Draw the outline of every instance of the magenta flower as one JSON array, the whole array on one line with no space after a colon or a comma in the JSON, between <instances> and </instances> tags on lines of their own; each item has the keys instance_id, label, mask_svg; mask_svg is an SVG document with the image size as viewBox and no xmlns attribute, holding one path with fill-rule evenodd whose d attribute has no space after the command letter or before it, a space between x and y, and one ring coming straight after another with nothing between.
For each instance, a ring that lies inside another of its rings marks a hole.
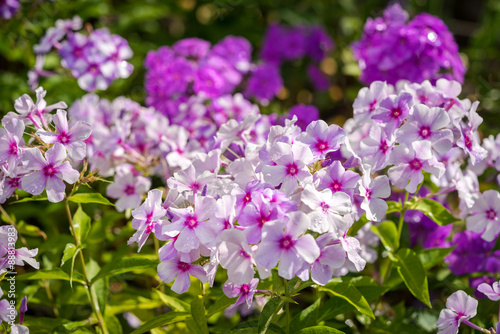
<instances>
[{"instance_id":1,"label":"magenta flower","mask_svg":"<svg viewBox=\"0 0 500 334\"><path fill-rule=\"evenodd\" d=\"M477 290L487 296L490 300L495 301L496 301L500 300L500 286L499 282L495 282L491 285L487 284L488 283L483 283L478 286Z\"/></svg>"},{"instance_id":2,"label":"magenta flower","mask_svg":"<svg viewBox=\"0 0 500 334\"><path fill-rule=\"evenodd\" d=\"M292 145L281 142L276 142L271 148L269 154L270 159L276 164L274 165L267 165L262 168L262 172L265 180L274 186L279 186L281 183L281 189L285 194L290 195L298 188L298 183L304 182L309 184L312 180L312 176L309 171L307 166L313 159L312 153L307 145L296 143Z\"/></svg>"},{"instance_id":3,"label":"magenta flower","mask_svg":"<svg viewBox=\"0 0 500 334\"><path fill-rule=\"evenodd\" d=\"M346 259L346 253L341 244L333 233L328 233L320 236L315 240L321 251L320 255L311 266L311 279L316 283L322 285L326 285L332 278L335 269L341 268L344 264Z\"/></svg>"},{"instance_id":4,"label":"magenta flower","mask_svg":"<svg viewBox=\"0 0 500 334\"><path fill-rule=\"evenodd\" d=\"M262 241L256 253L256 261L265 268L270 269L274 268L279 263L278 272L280 276L286 279L292 279L295 274L302 268L305 262L311 264L320 256L320 250L312 235L307 234L303 235L307 230L310 224L309 218L303 213L299 211L288 214L284 221L285 222L277 221L270 222L264 226L262 234Z\"/></svg>"},{"instance_id":5,"label":"magenta flower","mask_svg":"<svg viewBox=\"0 0 500 334\"><path fill-rule=\"evenodd\" d=\"M394 147L395 141L394 136L390 135L388 136L384 130L375 122L370 128L369 133L360 143L360 155L363 159L363 163L370 165L373 171L377 171L386 167L392 150Z\"/></svg>"},{"instance_id":6,"label":"magenta flower","mask_svg":"<svg viewBox=\"0 0 500 334\"><path fill-rule=\"evenodd\" d=\"M122 212L129 208L135 209L135 208L139 207L142 201L143 194L149 190L151 186L151 181L147 178L143 177L133 170L133 167L123 166L123 168L119 168L114 178L114 181L107 187L106 192L107 196L118 199L115 204L118 212Z\"/></svg>"},{"instance_id":7,"label":"magenta flower","mask_svg":"<svg viewBox=\"0 0 500 334\"><path fill-rule=\"evenodd\" d=\"M364 87L359 91L358 95L353 104L353 116L356 121L363 121L369 118L373 112L377 109L381 101L388 97L389 92L388 87L386 82L376 81L370 84L370 87Z\"/></svg>"},{"instance_id":8,"label":"magenta flower","mask_svg":"<svg viewBox=\"0 0 500 334\"><path fill-rule=\"evenodd\" d=\"M223 228L222 224L220 224L212 219L215 215L216 202L214 198L208 197L196 197L194 210L191 206L182 209L174 208L168 209L174 216L171 224L166 224L162 226L162 233L171 237L177 237L173 246L180 252L187 253L198 248L201 244L209 247L215 244L219 235Z\"/></svg>"},{"instance_id":9,"label":"magenta flower","mask_svg":"<svg viewBox=\"0 0 500 334\"><path fill-rule=\"evenodd\" d=\"M1 299L0 302L0 324L1 324L3 320L4 322L8 323L11 321L10 316L11 315L10 310L11 312L9 300L5 299ZM16 317L17 317L17 312L14 307L12 315ZM0 299L3 295L3 292L1 288L0 291Z\"/></svg>"},{"instance_id":10,"label":"magenta flower","mask_svg":"<svg viewBox=\"0 0 500 334\"><path fill-rule=\"evenodd\" d=\"M291 120L295 115L297 118L295 125L299 126L305 132L310 123L319 119L319 111L315 106L311 105L298 104L290 108L290 109L286 118Z\"/></svg>"},{"instance_id":11,"label":"magenta flower","mask_svg":"<svg viewBox=\"0 0 500 334\"><path fill-rule=\"evenodd\" d=\"M200 265L195 265L191 263L192 261L183 262L180 258L177 258L163 261L158 265L157 269L159 277L166 283L171 283L175 278L175 281L171 288L175 293L181 294L185 292L189 289L191 281L190 280L190 276L197 277L203 284L207 282L207 278L206 273Z\"/></svg>"},{"instance_id":12,"label":"magenta flower","mask_svg":"<svg viewBox=\"0 0 500 334\"><path fill-rule=\"evenodd\" d=\"M381 102L378 108L374 111L372 115L372 119L383 124L384 130L388 136L392 135L397 128L401 125L403 121L409 115L411 106L413 105L413 97L410 93L403 92L398 95L390 95Z\"/></svg>"},{"instance_id":13,"label":"magenta flower","mask_svg":"<svg viewBox=\"0 0 500 334\"><path fill-rule=\"evenodd\" d=\"M229 280L223 285L223 292L227 297L232 298L238 297L237 301L230 307L233 307L242 304L246 302L247 306L251 307L252 302L254 294L259 281L259 279L255 278L248 283L239 285Z\"/></svg>"},{"instance_id":14,"label":"magenta flower","mask_svg":"<svg viewBox=\"0 0 500 334\"><path fill-rule=\"evenodd\" d=\"M254 276L254 253L249 246L243 231L236 229L229 229L222 232L221 237L221 243L219 246L220 263L222 268L226 269L229 280L235 284L240 284L249 283Z\"/></svg>"},{"instance_id":15,"label":"magenta flower","mask_svg":"<svg viewBox=\"0 0 500 334\"><path fill-rule=\"evenodd\" d=\"M323 159L328 152L338 150L344 141L346 135L344 130L337 125L332 125L328 126L328 124L322 120L318 120L310 123L307 127L306 131L299 135L296 140L300 141L309 146L315 158Z\"/></svg>"},{"instance_id":16,"label":"magenta flower","mask_svg":"<svg viewBox=\"0 0 500 334\"><path fill-rule=\"evenodd\" d=\"M361 209L365 210L367 219L371 221L380 222L383 218L388 208L386 201L382 199L390 196L391 190L388 177L384 175L380 175L373 179L370 174L370 169L368 168L364 174L361 182L359 185L359 193L363 200L361 204Z\"/></svg>"},{"instance_id":17,"label":"magenta flower","mask_svg":"<svg viewBox=\"0 0 500 334\"><path fill-rule=\"evenodd\" d=\"M67 157L65 147L59 143L55 143L51 148L47 150L44 157L38 148L31 148L26 150L23 157L26 162L26 170L35 171L26 175L21 179L22 189L33 195L40 195L46 188L47 197L50 202L59 202L63 200L65 195L65 185L63 180L70 184L75 183L79 178L80 174L77 170L73 169L68 161L65 161Z\"/></svg>"},{"instance_id":18,"label":"magenta flower","mask_svg":"<svg viewBox=\"0 0 500 334\"><path fill-rule=\"evenodd\" d=\"M150 233L154 231L156 224L160 224L166 214L166 210L162 206L162 191L157 189L148 191L148 196L143 204L138 208L132 211L133 220L132 221L132 227L137 230L132 237L126 242L130 245L134 242L138 243L139 247L138 251L140 251L147 239Z\"/></svg>"},{"instance_id":19,"label":"magenta flower","mask_svg":"<svg viewBox=\"0 0 500 334\"><path fill-rule=\"evenodd\" d=\"M284 214L280 214L276 205L266 200L262 194L254 192L253 195L252 202L245 206L238 219L238 222L240 226L246 227L245 232L247 240L250 244L257 244L261 239L261 232L264 225L271 221L282 218Z\"/></svg>"},{"instance_id":20,"label":"magenta flower","mask_svg":"<svg viewBox=\"0 0 500 334\"><path fill-rule=\"evenodd\" d=\"M355 188L360 178L359 174L355 172L350 170L346 170L342 165L340 161L336 160L331 163L328 167L317 172L314 176L315 182L319 180L317 188L318 190L329 189L334 193L340 191L346 193L352 197Z\"/></svg>"},{"instance_id":21,"label":"magenta flower","mask_svg":"<svg viewBox=\"0 0 500 334\"><path fill-rule=\"evenodd\" d=\"M22 149L25 145L23 137L25 126L23 122L17 119L13 118L10 119L4 118L3 121L4 128L0 128L0 165L4 165L4 168L2 168L7 175L13 177L17 176L15 169L22 156Z\"/></svg>"},{"instance_id":22,"label":"magenta flower","mask_svg":"<svg viewBox=\"0 0 500 334\"><path fill-rule=\"evenodd\" d=\"M90 124L82 121L78 121L69 128L67 117L67 111L59 109L53 119L53 122L56 127L57 133L40 129L36 133L45 143L52 144L57 142L62 144L68 152L68 157L75 161L80 161L86 156L86 145L84 141L89 137L92 131Z\"/></svg>"},{"instance_id":23,"label":"magenta flower","mask_svg":"<svg viewBox=\"0 0 500 334\"><path fill-rule=\"evenodd\" d=\"M442 108L428 108L426 105L421 104L413 106L413 112L408 118L406 123L402 125L395 135L398 142L410 145L412 142L420 140L427 140L431 142L432 146L437 152L442 154L447 152L452 148L453 142L453 134L451 130L445 127L450 126L450 119L446 111Z\"/></svg>"},{"instance_id":24,"label":"magenta flower","mask_svg":"<svg viewBox=\"0 0 500 334\"><path fill-rule=\"evenodd\" d=\"M405 145L399 145L394 148L391 154L390 161L395 165L388 170L388 174L392 184L401 189L405 189L412 194L416 191L418 185L423 181L424 177L422 171L428 172L439 178L444 174L445 170L444 165L438 162L432 154L431 147L431 143L428 141L419 141L413 143L412 148Z\"/></svg>"},{"instance_id":25,"label":"magenta flower","mask_svg":"<svg viewBox=\"0 0 500 334\"><path fill-rule=\"evenodd\" d=\"M500 231L500 192L493 190L487 190L475 201L470 211L473 214L466 219L466 225L467 229L477 233L482 233L482 238L488 242L493 241Z\"/></svg>"},{"instance_id":26,"label":"magenta flower","mask_svg":"<svg viewBox=\"0 0 500 334\"><path fill-rule=\"evenodd\" d=\"M466 125L462 124L459 125L460 133L461 137L457 140L457 145L465 151L469 155L472 165L475 165L481 161L486 157L487 153L480 145L480 141L479 136L477 130L478 126L483 122L483 118L479 116L476 110L479 104L476 100L472 105L469 111L468 118L468 122Z\"/></svg>"},{"instance_id":27,"label":"magenta flower","mask_svg":"<svg viewBox=\"0 0 500 334\"><path fill-rule=\"evenodd\" d=\"M278 67L270 64L260 64L252 72L247 84L244 96L249 97L254 97L263 104L267 104L275 95L279 93L283 85L282 79L280 75L280 71Z\"/></svg>"},{"instance_id":28,"label":"magenta flower","mask_svg":"<svg viewBox=\"0 0 500 334\"><path fill-rule=\"evenodd\" d=\"M197 175L195 168L192 164L189 167L174 174L174 177L169 178L167 181L168 188L175 189L187 197L187 194L195 195L199 192L201 192L204 187L214 180L214 174L209 172L205 172L200 175Z\"/></svg>"},{"instance_id":29,"label":"magenta flower","mask_svg":"<svg viewBox=\"0 0 500 334\"><path fill-rule=\"evenodd\" d=\"M446 305L446 309L441 310L438 320L436 324L439 330L438 334L457 334L459 326L463 322L468 322L468 320L475 316L477 312L478 301L475 299L469 296L463 291L459 290L451 295L447 300Z\"/></svg>"}]
</instances>

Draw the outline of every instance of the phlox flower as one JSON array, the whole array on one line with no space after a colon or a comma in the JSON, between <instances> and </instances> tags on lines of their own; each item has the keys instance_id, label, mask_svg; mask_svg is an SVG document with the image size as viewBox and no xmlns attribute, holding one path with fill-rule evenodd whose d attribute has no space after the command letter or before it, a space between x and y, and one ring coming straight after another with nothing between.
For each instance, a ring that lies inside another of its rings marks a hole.
<instances>
[{"instance_id":1,"label":"phlox flower","mask_svg":"<svg viewBox=\"0 0 500 334\"><path fill-rule=\"evenodd\" d=\"M252 302L254 294L255 294L257 285L258 285L259 279L255 278L248 283L244 284L237 284L228 280L223 286L223 292L227 297L232 298L238 297L237 301L231 306L232 308L245 302L248 307L251 307Z\"/></svg>"},{"instance_id":2,"label":"phlox flower","mask_svg":"<svg viewBox=\"0 0 500 334\"><path fill-rule=\"evenodd\" d=\"M361 209L365 210L367 219L371 221L380 222L383 218L387 210L388 206L385 200L382 199L390 196L391 190L388 176L382 175L372 178L370 174L370 169L368 168L365 172L359 185L359 195L363 198L363 202L361 204Z\"/></svg>"},{"instance_id":3,"label":"phlox flower","mask_svg":"<svg viewBox=\"0 0 500 334\"><path fill-rule=\"evenodd\" d=\"M276 205L266 200L262 194L255 191L252 195L252 202L244 207L238 219L238 225L245 227L245 232L247 240L250 244L258 243L261 239L261 233L263 226L264 226L271 221L278 219L283 218L284 214L280 213Z\"/></svg>"},{"instance_id":4,"label":"phlox flower","mask_svg":"<svg viewBox=\"0 0 500 334\"><path fill-rule=\"evenodd\" d=\"M311 122L307 127L305 131L295 139L309 146L315 158L323 159L328 152L338 150L343 142L346 135L344 130L337 125L329 125L322 120L320 120Z\"/></svg>"},{"instance_id":5,"label":"phlox flower","mask_svg":"<svg viewBox=\"0 0 500 334\"><path fill-rule=\"evenodd\" d=\"M438 334L457 334L459 327L462 322L467 321L476 315L477 311L478 301L475 299L469 296L463 291L459 290L451 295L446 302L446 308L441 311L438 320L436 324L439 330Z\"/></svg>"},{"instance_id":6,"label":"phlox flower","mask_svg":"<svg viewBox=\"0 0 500 334\"><path fill-rule=\"evenodd\" d=\"M207 278L206 273L201 266L192 264L192 259L184 261L179 258L175 258L166 261L162 261L158 266L157 269L159 277L166 283L171 283L175 278L175 281L171 288L175 293L181 294L185 292L189 289L191 281L189 276L193 276L199 279L203 284L207 282Z\"/></svg>"},{"instance_id":7,"label":"phlox flower","mask_svg":"<svg viewBox=\"0 0 500 334\"><path fill-rule=\"evenodd\" d=\"M372 114L372 118L373 120L382 124L387 135L392 135L397 128L401 125L404 119L406 119L410 112L410 109L413 104L413 95L403 92L398 95L389 95L388 97L381 101L379 106Z\"/></svg>"},{"instance_id":8,"label":"phlox flower","mask_svg":"<svg viewBox=\"0 0 500 334\"><path fill-rule=\"evenodd\" d=\"M312 121L318 121L319 117L319 111L315 106L311 105L298 104L290 108L287 117L289 119L293 119L294 116L297 117L296 125L300 127L302 131L305 131Z\"/></svg>"},{"instance_id":9,"label":"phlox flower","mask_svg":"<svg viewBox=\"0 0 500 334\"><path fill-rule=\"evenodd\" d=\"M51 148L46 151L44 157L39 149L35 148L27 149L24 154L23 159L26 163L25 167L27 170L34 171L21 178L22 189L33 195L40 195L46 188L47 197L50 202L59 202L63 200L65 195L65 185L63 180L70 184L74 183L79 179L80 173L71 167L70 163L65 159L67 158L66 151L63 145L59 143L55 143Z\"/></svg>"},{"instance_id":10,"label":"phlox flower","mask_svg":"<svg viewBox=\"0 0 500 334\"><path fill-rule=\"evenodd\" d=\"M480 102L476 101L472 105L469 111L468 116L468 124L459 124L460 132L460 137L457 142L457 146L461 148L469 155L472 165L476 165L478 163L486 157L486 151L480 145L479 134L478 136L477 130L478 126L483 122L483 118L479 116L476 110Z\"/></svg>"},{"instance_id":11,"label":"phlox flower","mask_svg":"<svg viewBox=\"0 0 500 334\"><path fill-rule=\"evenodd\" d=\"M3 320L4 322L8 323L11 321L10 316L11 315L9 307L10 307L10 304L8 299L1 299L0 302L0 324L1 324ZM14 308L12 316L18 317L17 316L17 312ZM1 288L0 291L0 299L3 295L3 292Z\"/></svg>"},{"instance_id":12,"label":"phlox flower","mask_svg":"<svg viewBox=\"0 0 500 334\"><path fill-rule=\"evenodd\" d=\"M118 199L115 204L117 211L122 212L129 208L135 209L135 208L139 207L142 201L143 194L149 190L151 186L151 181L147 178L138 174L138 173L133 170L133 167L126 165L122 165L121 168L117 168L117 173L115 174L114 181L107 187L106 192L107 196Z\"/></svg>"},{"instance_id":13,"label":"phlox flower","mask_svg":"<svg viewBox=\"0 0 500 334\"><path fill-rule=\"evenodd\" d=\"M23 137L25 126L23 122L14 118L9 119L5 118L1 121L5 127L0 129L0 165L3 165L3 171L9 176L13 177L17 176L15 169L22 157L22 149L25 145Z\"/></svg>"},{"instance_id":14,"label":"phlox flower","mask_svg":"<svg viewBox=\"0 0 500 334\"><path fill-rule=\"evenodd\" d=\"M389 95L389 90L386 82L376 81L371 83L369 87L365 87L361 88L353 104L353 116L356 121L360 122L366 120L377 108L382 100L384 100Z\"/></svg>"},{"instance_id":15,"label":"phlox flower","mask_svg":"<svg viewBox=\"0 0 500 334\"><path fill-rule=\"evenodd\" d=\"M466 225L467 229L477 233L482 233L481 237L488 242L493 241L500 231L500 192L493 190L487 190L475 201L470 211L473 214L466 219Z\"/></svg>"},{"instance_id":16,"label":"phlox flower","mask_svg":"<svg viewBox=\"0 0 500 334\"><path fill-rule=\"evenodd\" d=\"M250 282L254 276L254 265L255 263L253 250L249 246L243 231L236 229L229 229L222 232L221 237L221 242L218 248L219 250L220 261L221 267L227 270L229 280L235 284L246 284Z\"/></svg>"},{"instance_id":17,"label":"phlox flower","mask_svg":"<svg viewBox=\"0 0 500 334\"><path fill-rule=\"evenodd\" d=\"M326 285L332 278L335 269L337 269L344 265L346 257L346 253L341 244L334 233L326 233L318 237L316 241L321 251L319 256L312 265L311 270L311 279L316 283L322 285Z\"/></svg>"},{"instance_id":18,"label":"phlox flower","mask_svg":"<svg viewBox=\"0 0 500 334\"><path fill-rule=\"evenodd\" d=\"M370 128L367 136L360 141L359 154L362 157L363 163L370 165L373 171L377 171L386 167L392 150L395 146L395 138L391 135L387 135L380 125L374 122Z\"/></svg>"},{"instance_id":19,"label":"phlox flower","mask_svg":"<svg viewBox=\"0 0 500 334\"><path fill-rule=\"evenodd\" d=\"M330 189L334 193L339 192L343 192L347 194L352 197L356 186L360 178L359 174L355 172L350 170L346 170L342 165L340 161L336 160L331 163L328 167L319 171L315 173L314 178L315 182L317 182L317 190Z\"/></svg>"},{"instance_id":20,"label":"phlox flower","mask_svg":"<svg viewBox=\"0 0 500 334\"><path fill-rule=\"evenodd\" d=\"M299 211L288 214L284 221L275 221L267 223L263 228L262 235L262 241L259 246L255 257L257 262L265 268L270 269L274 268L279 263L278 270L278 274L285 279L292 279L295 274L302 268L305 262L311 264L320 256L320 250L312 235L307 234L303 235L310 224L309 218L303 213Z\"/></svg>"},{"instance_id":21,"label":"phlox flower","mask_svg":"<svg viewBox=\"0 0 500 334\"><path fill-rule=\"evenodd\" d=\"M491 285L487 284L488 283L483 283L478 286L477 290L487 296L490 300L495 301L496 301L500 300L500 286L499 282L495 282Z\"/></svg>"}]
</instances>

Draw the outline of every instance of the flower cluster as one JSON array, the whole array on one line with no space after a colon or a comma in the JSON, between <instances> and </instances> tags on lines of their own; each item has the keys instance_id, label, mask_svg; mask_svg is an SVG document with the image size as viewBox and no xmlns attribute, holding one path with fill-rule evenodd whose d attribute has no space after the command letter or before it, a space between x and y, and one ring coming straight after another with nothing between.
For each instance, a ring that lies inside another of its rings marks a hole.
<instances>
[{"instance_id":1,"label":"flower cluster","mask_svg":"<svg viewBox=\"0 0 500 334\"><path fill-rule=\"evenodd\" d=\"M85 141L91 135L91 126L87 123L78 121L68 124L65 102L60 102L47 106L45 99L46 91L41 86L36 91L36 103L27 93L15 101L15 112L9 112L2 120L3 126L0 130L0 204L13 195L16 189L21 189L33 195L40 195L45 189L49 202L59 202L64 199L66 186L63 181L69 184L73 184L80 178L80 172L74 169L70 162L77 164L85 157L86 149ZM31 138L25 142L25 135ZM57 109L55 115L50 112Z\"/></svg>"},{"instance_id":2,"label":"flower cluster","mask_svg":"<svg viewBox=\"0 0 500 334\"><path fill-rule=\"evenodd\" d=\"M86 91L105 90L113 81L119 78L128 78L133 70L133 66L125 60L132 58L132 51L126 40L119 36L112 34L106 29L97 29L86 35L75 31L81 29L82 23L78 16L71 20L57 20L55 27L50 28L42 38L39 44L34 46L34 50L37 55L37 62L34 69L29 72L29 82L32 87L37 87L39 76L49 76L53 74L43 70L45 55L53 49L58 50L62 66L70 70L73 76L78 79L79 86Z\"/></svg>"},{"instance_id":3,"label":"flower cluster","mask_svg":"<svg viewBox=\"0 0 500 334\"><path fill-rule=\"evenodd\" d=\"M0 5L0 16L1 18L6 20L10 19L17 13L20 8L20 4L18 0L4 0Z\"/></svg>"},{"instance_id":4,"label":"flower cluster","mask_svg":"<svg viewBox=\"0 0 500 334\"><path fill-rule=\"evenodd\" d=\"M369 84L378 80L394 84L401 79L419 83L427 79L433 82L440 78L454 79L462 83L465 69L458 52L458 48L451 33L440 19L427 13L420 14L407 23L408 13L402 9L400 5L396 3L385 9L383 16L368 20L365 24L362 38L352 45L355 58L358 62L362 72L361 79L364 83Z\"/></svg>"}]
</instances>

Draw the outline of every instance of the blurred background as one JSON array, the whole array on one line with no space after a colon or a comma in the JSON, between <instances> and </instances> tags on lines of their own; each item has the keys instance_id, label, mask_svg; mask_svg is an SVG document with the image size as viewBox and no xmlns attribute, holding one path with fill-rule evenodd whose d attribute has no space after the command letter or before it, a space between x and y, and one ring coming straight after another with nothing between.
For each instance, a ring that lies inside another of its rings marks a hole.
<instances>
[{"instance_id":1,"label":"blurred background","mask_svg":"<svg viewBox=\"0 0 500 334\"><path fill-rule=\"evenodd\" d=\"M99 95L112 99L122 94L144 104L144 60L147 52L163 45L171 45L177 40L188 37L197 37L215 43L227 35L243 36L252 43L256 60L268 24L276 22L287 25L316 24L323 26L335 42L335 48L328 58L321 63L321 70L330 77L330 88L323 92L315 92L305 73L306 64L300 61L285 64L281 72L286 86L278 99L269 106L267 111L281 112L298 103L313 104L320 109L322 118L339 124L352 115L352 103L362 85L358 80L359 70L357 63L353 60L350 44L360 38L366 18L380 16L384 8L392 2L381 0L354 0L320 1L296 0L287 1L285 7L280 1L266 0L217 0L213 1L185 0L162 1L158 0L77 0L65 0L49 1L21 1L21 9L11 20L0 20L0 112L4 114L13 109L14 100L30 90L27 84L27 71L35 65L33 47L58 18L70 18L77 14L92 28L108 27L112 32L127 39L134 53L131 63L136 67L130 78L118 80ZM411 18L424 11L440 17L454 34L467 70L462 96L481 101L480 112L489 126L482 128L485 135L498 132L500 123L495 121L500 102L500 0L415 0L400 2ZM39 81L40 85L47 89L47 103L64 100L69 105L85 93L68 73ZM57 54L53 53L47 60L47 67L63 72Z\"/></svg>"}]
</instances>

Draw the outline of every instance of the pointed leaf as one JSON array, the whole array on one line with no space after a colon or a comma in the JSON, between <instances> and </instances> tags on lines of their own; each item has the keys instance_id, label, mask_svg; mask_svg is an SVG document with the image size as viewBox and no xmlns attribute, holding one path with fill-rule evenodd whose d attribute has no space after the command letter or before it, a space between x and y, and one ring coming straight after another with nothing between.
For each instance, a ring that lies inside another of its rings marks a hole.
<instances>
[{"instance_id":1,"label":"pointed leaf","mask_svg":"<svg viewBox=\"0 0 500 334\"><path fill-rule=\"evenodd\" d=\"M399 247L399 241L397 228L393 221L385 221L378 225L371 225L371 229L380 239L382 243L387 250L392 252L396 251Z\"/></svg>"},{"instance_id":2,"label":"pointed leaf","mask_svg":"<svg viewBox=\"0 0 500 334\"><path fill-rule=\"evenodd\" d=\"M258 334L262 334L266 333L274 315L280 310L284 302L280 297L274 297L267 302L264 307L259 318L258 325Z\"/></svg>"},{"instance_id":3,"label":"pointed leaf","mask_svg":"<svg viewBox=\"0 0 500 334\"><path fill-rule=\"evenodd\" d=\"M228 307L236 302L237 298L230 298L225 295L222 295L216 300L214 304L209 307L207 311L207 317L209 317L219 312L223 311Z\"/></svg>"},{"instance_id":4,"label":"pointed leaf","mask_svg":"<svg viewBox=\"0 0 500 334\"><path fill-rule=\"evenodd\" d=\"M85 240L90 230L91 224L91 220L89 216L84 212L81 206L79 204L78 208L73 217L73 223L76 236L76 237L82 244L84 240Z\"/></svg>"},{"instance_id":5,"label":"pointed leaf","mask_svg":"<svg viewBox=\"0 0 500 334\"><path fill-rule=\"evenodd\" d=\"M77 193L70 197L69 201L76 203L80 203L84 204L91 203L107 205L114 206L114 204L104 197L99 193Z\"/></svg>"},{"instance_id":6,"label":"pointed leaf","mask_svg":"<svg viewBox=\"0 0 500 334\"><path fill-rule=\"evenodd\" d=\"M134 330L131 334L141 334L164 325L170 324L186 320L191 315L186 312L168 312L168 313L157 316L148 321L138 328Z\"/></svg>"},{"instance_id":7,"label":"pointed leaf","mask_svg":"<svg viewBox=\"0 0 500 334\"><path fill-rule=\"evenodd\" d=\"M318 321L319 308L321 303L321 298L318 298L313 304L303 310L293 317L291 322L290 327L293 332L312 326L317 325Z\"/></svg>"},{"instance_id":8,"label":"pointed leaf","mask_svg":"<svg viewBox=\"0 0 500 334\"><path fill-rule=\"evenodd\" d=\"M455 222L459 220L453 216L451 212L440 203L436 201L430 199L424 198L420 198L415 200L410 201L408 205L408 209L421 211L427 216L439 225L447 225Z\"/></svg>"},{"instance_id":9,"label":"pointed leaf","mask_svg":"<svg viewBox=\"0 0 500 334\"><path fill-rule=\"evenodd\" d=\"M70 281L70 276L62 270L60 269L44 270L43 269L17 276L16 279L21 280L31 280L50 279L63 280ZM82 274L78 273L79 272L74 272L73 280L82 284L85 284L85 280Z\"/></svg>"},{"instance_id":10,"label":"pointed leaf","mask_svg":"<svg viewBox=\"0 0 500 334\"><path fill-rule=\"evenodd\" d=\"M158 290L155 290L158 295L163 303L175 311L184 312L189 311L190 309L190 304L180 299L166 294Z\"/></svg>"},{"instance_id":11,"label":"pointed leaf","mask_svg":"<svg viewBox=\"0 0 500 334\"><path fill-rule=\"evenodd\" d=\"M197 333L205 334L209 334L206 315L206 311L204 305L202 296L195 296L192 301L191 304L191 311L192 317L198 329Z\"/></svg>"},{"instance_id":12,"label":"pointed leaf","mask_svg":"<svg viewBox=\"0 0 500 334\"><path fill-rule=\"evenodd\" d=\"M375 318L369 304L364 297L351 283L347 283L343 282L339 283L333 282L335 283L330 283L323 287L319 287L320 290L330 293L335 296L345 299L348 303L355 307L359 312L368 316L374 319Z\"/></svg>"},{"instance_id":13,"label":"pointed leaf","mask_svg":"<svg viewBox=\"0 0 500 334\"><path fill-rule=\"evenodd\" d=\"M137 257L133 257L123 258L116 261L113 261L105 265L99 272L96 277L93 278L91 282L92 283L99 279L103 277L116 275L121 273L130 272L134 270L156 268L158 265L158 261L146 258Z\"/></svg>"},{"instance_id":14,"label":"pointed leaf","mask_svg":"<svg viewBox=\"0 0 500 334\"><path fill-rule=\"evenodd\" d=\"M345 334L345 333L334 328L325 326L315 326L311 327L305 328L297 332L297 334Z\"/></svg>"}]
</instances>

